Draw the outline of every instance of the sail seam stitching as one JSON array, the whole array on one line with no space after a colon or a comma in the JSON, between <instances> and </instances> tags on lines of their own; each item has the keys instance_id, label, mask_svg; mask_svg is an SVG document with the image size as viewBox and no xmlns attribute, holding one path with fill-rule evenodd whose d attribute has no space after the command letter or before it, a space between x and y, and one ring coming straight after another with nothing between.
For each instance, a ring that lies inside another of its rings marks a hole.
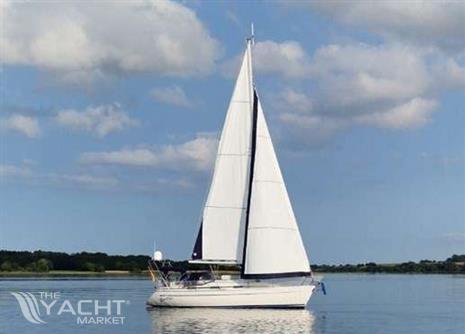
<instances>
[{"instance_id":1,"label":"sail seam stitching","mask_svg":"<svg viewBox=\"0 0 465 334\"><path fill-rule=\"evenodd\" d=\"M226 153L222 153L220 154L216 154L219 156L249 156L252 154L248 153L246 154L242 154Z\"/></svg>"},{"instance_id":2,"label":"sail seam stitching","mask_svg":"<svg viewBox=\"0 0 465 334\"><path fill-rule=\"evenodd\" d=\"M267 226L263 226L265 227L249 227L249 230L256 229L272 229L287 230L296 231L296 229L294 228L275 227Z\"/></svg>"},{"instance_id":3,"label":"sail seam stitching","mask_svg":"<svg viewBox=\"0 0 465 334\"><path fill-rule=\"evenodd\" d=\"M285 184L281 181L265 180L254 180L254 183L260 182L265 183L272 183L281 184Z\"/></svg>"},{"instance_id":4,"label":"sail seam stitching","mask_svg":"<svg viewBox=\"0 0 465 334\"><path fill-rule=\"evenodd\" d=\"M211 208L219 208L234 209L243 210L247 208L245 207L237 207L221 206L217 206L207 205L204 207Z\"/></svg>"}]
</instances>

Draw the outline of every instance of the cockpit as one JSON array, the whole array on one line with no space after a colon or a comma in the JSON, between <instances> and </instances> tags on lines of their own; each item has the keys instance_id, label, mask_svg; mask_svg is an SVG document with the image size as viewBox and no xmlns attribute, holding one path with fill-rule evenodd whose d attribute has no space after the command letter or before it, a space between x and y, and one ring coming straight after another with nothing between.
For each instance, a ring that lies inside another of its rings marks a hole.
<instances>
[{"instance_id":1,"label":"cockpit","mask_svg":"<svg viewBox=\"0 0 465 334\"><path fill-rule=\"evenodd\" d=\"M199 272L195 271L196 272L185 272L180 276L179 281L182 282L187 283L191 283L201 281L210 281L214 280L212 273L207 271L203 271Z\"/></svg>"}]
</instances>

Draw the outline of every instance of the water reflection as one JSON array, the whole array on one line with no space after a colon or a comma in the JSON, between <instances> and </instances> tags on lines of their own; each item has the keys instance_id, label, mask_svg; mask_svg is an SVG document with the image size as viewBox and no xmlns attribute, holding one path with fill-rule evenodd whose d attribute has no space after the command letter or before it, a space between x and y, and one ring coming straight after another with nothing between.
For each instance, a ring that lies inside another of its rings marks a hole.
<instances>
[{"instance_id":1,"label":"water reflection","mask_svg":"<svg viewBox=\"0 0 465 334\"><path fill-rule=\"evenodd\" d=\"M185 309L154 309L150 311L152 322L152 334L187 333L270 333L311 333L313 327L315 316L308 310L284 310L262 309L204 309L189 308Z\"/></svg>"}]
</instances>

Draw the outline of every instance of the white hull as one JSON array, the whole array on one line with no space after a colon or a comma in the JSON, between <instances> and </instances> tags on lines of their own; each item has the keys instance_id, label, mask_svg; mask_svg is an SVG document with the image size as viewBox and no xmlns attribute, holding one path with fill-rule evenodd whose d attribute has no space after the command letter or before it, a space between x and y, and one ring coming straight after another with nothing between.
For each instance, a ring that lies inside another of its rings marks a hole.
<instances>
[{"instance_id":1,"label":"white hull","mask_svg":"<svg viewBox=\"0 0 465 334\"><path fill-rule=\"evenodd\" d=\"M165 287L157 288L147 302L148 305L156 307L229 307L250 308L254 307L265 308L304 308L308 302L315 288L315 285L292 285L282 286L274 285L252 286L218 286L213 284L193 288L187 287Z\"/></svg>"}]
</instances>

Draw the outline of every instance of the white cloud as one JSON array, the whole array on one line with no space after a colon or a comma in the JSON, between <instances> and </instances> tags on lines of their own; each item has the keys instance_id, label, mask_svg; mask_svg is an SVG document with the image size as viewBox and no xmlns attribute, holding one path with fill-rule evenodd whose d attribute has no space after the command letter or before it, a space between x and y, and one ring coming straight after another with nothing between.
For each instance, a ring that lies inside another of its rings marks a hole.
<instances>
[{"instance_id":1,"label":"white cloud","mask_svg":"<svg viewBox=\"0 0 465 334\"><path fill-rule=\"evenodd\" d=\"M304 77L308 74L307 71L308 61L306 53L299 43L295 41L286 41L279 43L272 41L265 41L261 42L257 42L254 47L254 63L256 71L266 73L278 73L287 77Z\"/></svg>"},{"instance_id":2,"label":"white cloud","mask_svg":"<svg viewBox=\"0 0 465 334\"><path fill-rule=\"evenodd\" d=\"M165 196L167 192L176 191L189 191L194 189L198 186L190 180L182 178L179 178L179 175L174 178L166 178L162 177L147 181L143 183L132 185L134 190L146 193L160 193Z\"/></svg>"},{"instance_id":3,"label":"white cloud","mask_svg":"<svg viewBox=\"0 0 465 334\"><path fill-rule=\"evenodd\" d=\"M94 173L83 172L73 173L42 172L30 165L24 162L18 165L8 164L0 164L0 183L20 183L32 186L67 188L91 190L131 191L166 195L167 192L189 192L196 189L198 180L197 175L181 175L177 173L174 175L157 175L151 172L143 177L138 173L137 177L132 176L128 178L118 178L108 175L109 169L101 170L99 174L94 174L98 169L94 168Z\"/></svg>"},{"instance_id":4,"label":"white cloud","mask_svg":"<svg viewBox=\"0 0 465 334\"><path fill-rule=\"evenodd\" d=\"M380 45L371 45L362 43L336 44L325 45L315 50L313 54L307 54L299 43L295 41L277 42L268 41L255 44L254 55L255 68L257 72L279 75L287 79L287 86L277 92L264 94L265 100L276 113L286 137L293 137L292 144L319 145L337 133L352 126L366 126L386 128L395 130L417 128L430 123L432 114L438 106L439 95L443 92L465 87L465 66L461 65L460 57L456 58L437 50L425 49L394 42ZM224 64L229 67L240 59L240 54Z\"/></svg>"},{"instance_id":5,"label":"white cloud","mask_svg":"<svg viewBox=\"0 0 465 334\"><path fill-rule=\"evenodd\" d=\"M399 129L404 129L409 128L420 127L426 124L430 121L431 114L438 103L433 100L428 100L420 98L415 98L405 103L394 107L385 111L372 113L359 116L354 119L355 121L363 124L374 125L380 127Z\"/></svg>"},{"instance_id":6,"label":"white cloud","mask_svg":"<svg viewBox=\"0 0 465 334\"><path fill-rule=\"evenodd\" d=\"M0 120L0 127L4 128L4 129L17 131L30 138L35 138L40 137L41 131L38 120L34 117L26 116L18 114L12 114L7 118Z\"/></svg>"},{"instance_id":7,"label":"white cloud","mask_svg":"<svg viewBox=\"0 0 465 334\"><path fill-rule=\"evenodd\" d=\"M306 113L310 112L313 108L314 103L312 99L304 93L295 91L289 88L287 88L276 97L277 108L282 110L286 110L286 112L295 112Z\"/></svg>"},{"instance_id":8,"label":"white cloud","mask_svg":"<svg viewBox=\"0 0 465 334\"><path fill-rule=\"evenodd\" d=\"M342 106L373 101L392 101L406 100L426 94L438 93L439 91L459 87L465 85L465 67L452 57L448 57L441 53L421 49L396 43L377 45L371 45L362 43L341 45L337 44L326 45L319 48L312 55L306 54L302 46L297 41L287 41L282 43L267 41L256 44L254 51L255 70L258 72L276 74L303 82L311 80L317 84L318 94L323 95L330 104ZM226 72L230 72L232 63L237 63L238 56L225 63Z\"/></svg>"},{"instance_id":9,"label":"white cloud","mask_svg":"<svg viewBox=\"0 0 465 334\"><path fill-rule=\"evenodd\" d=\"M84 163L99 164L116 164L123 165L146 166L155 166L159 164L159 159L157 154L150 149L146 148L136 148L134 149L124 148L118 151L104 152L91 152L83 153L80 158L80 162Z\"/></svg>"},{"instance_id":10,"label":"white cloud","mask_svg":"<svg viewBox=\"0 0 465 334\"><path fill-rule=\"evenodd\" d=\"M217 139L211 136L202 135L198 135L195 139L178 145L166 145L154 148L141 147L137 148L124 148L120 150L107 152L88 152L81 155L79 161L85 164L108 164L132 166L142 166L175 170L191 170L202 171L209 170L214 160L217 144Z\"/></svg>"},{"instance_id":11,"label":"white cloud","mask_svg":"<svg viewBox=\"0 0 465 334\"><path fill-rule=\"evenodd\" d=\"M464 37L465 3L458 1L349 1L316 1L282 2L300 10L304 7L322 14L342 24L357 27L380 36L385 42L373 45L351 42L321 46L312 54L306 54L298 43L294 46L300 60L290 65L292 76L283 69L289 61L279 56L279 47L275 46L262 54L258 51L255 59L257 63L274 60L275 73L287 78L298 78L298 81L290 82L291 88L285 88L282 93L275 93L270 104L278 113L278 117L288 136L294 138L293 144L318 142L352 126L372 126L396 130L422 127L430 122L442 93L465 88L465 41ZM332 36L336 39L354 39L350 32L342 36Z\"/></svg>"},{"instance_id":12,"label":"white cloud","mask_svg":"<svg viewBox=\"0 0 465 334\"><path fill-rule=\"evenodd\" d=\"M46 173L31 169L30 166L22 165L0 164L0 177L2 181L24 181L31 184L42 185L77 185L92 188L104 189L108 188L112 188L119 184L118 180L112 177L90 175L81 173L79 174L70 174Z\"/></svg>"},{"instance_id":13,"label":"white cloud","mask_svg":"<svg viewBox=\"0 0 465 334\"><path fill-rule=\"evenodd\" d=\"M63 182L68 183L72 183L77 184L94 187L104 187L104 188L116 186L119 182L118 180L112 177L102 177L85 174L48 174L47 177L56 182L63 183Z\"/></svg>"},{"instance_id":14,"label":"white cloud","mask_svg":"<svg viewBox=\"0 0 465 334\"><path fill-rule=\"evenodd\" d=\"M226 19L235 25L236 28L238 28L242 29L244 26L243 24L235 12L229 9L226 9L225 14Z\"/></svg>"},{"instance_id":15,"label":"white cloud","mask_svg":"<svg viewBox=\"0 0 465 334\"><path fill-rule=\"evenodd\" d=\"M307 54L302 46L296 41L277 42L268 41L255 43L254 60L256 72L279 75L287 79L285 88L278 87L278 91L264 94L266 104L275 111L284 137L293 138L292 145L319 145L337 133L352 126L365 126L386 128L395 130L417 128L428 124L437 106L441 93L463 88L465 84L465 68L462 56L453 56L436 49L421 48L393 41L385 44L371 45L363 43L333 44L321 46L315 50L313 54ZM225 68L231 70L231 64L238 64L239 55L225 63Z\"/></svg>"},{"instance_id":16,"label":"white cloud","mask_svg":"<svg viewBox=\"0 0 465 334\"><path fill-rule=\"evenodd\" d=\"M53 72L58 75L65 81L73 83L89 82L106 74L120 74L140 72L151 72L156 74L181 76L202 75L211 71L219 54L219 43L212 38L193 10L177 2L164 0L100 2L90 4L81 1L51 2L44 1L36 2L3 1L1 13L2 29L0 36L1 61L6 64L31 65Z\"/></svg>"},{"instance_id":17,"label":"white cloud","mask_svg":"<svg viewBox=\"0 0 465 334\"><path fill-rule=\"evenodd\" d=\"M309 112L310 113L295 113L291 112L283 112L279 115L279 119L284 127L287 128L289 136L292 141L297 139L297 142L293 141L293 146L319 146L333 136L334 134L350 125L348 120L341 118L327 117Z\"/></svg>"},{"instance_id":18,"label":"white cloud","mask_svg":"<svg viewBox=\"0 0 465 334\"><path fill-rule=\"evenodd\" d=\"M18 166L7 164L0 164L0 177L2 178L19 177L25 178L23 177L29 177L33 175L32 171L30 169L23 166Z\"/></svg>"},{"instance_id":19,"label":"white cloud","mask_svg":"<svg viewBox=\"0 0 465 334\"><path fill-rule=\"evenodd\" d=\"M331 104L338 105L345 105L367 103L371 101L396 101L410 98L424 94L431 84L429 71L421 53L414 49L399 45L390 45L372 46L363 44L355 45L330 45L319 48L315 52L311 66L312 77L318 82L322 94L326 95Z\"/></svg>"},{"instance_id":20,"label":"white cloud","mask_svg":"<svg viewBox=\"0 0 465 334\"><path fill-rule=\"evenodd\" d=\"M270 40L266 41L257 41L253 48L253 52L254 72L261 73L278 74L288 78L303 78L309 75L309 59L300 43L293 41L276 42ZM235 77L239 70L243 54L241 53L231 59L225 61L222 65L222 74L226 77Z\"/></svg>"},{"instance_id":21,"label":"white cloud","mask_svg":"<svg viewBox=\"0 0 465 334\"><path fill-rule=\"evenodd\" d=\"M157 101L165 104L188 108L193 106L194 102L189 99L181 87L175 85L171 87L159 87L151 89L150 95Z\"/></svg>"},{"instance_id":22,"label":"white cloud","mask_svg":"<svg viewBox=\"0 0 465 334\"><path fill-rule=\"evenodd\" d=\"M79 111L71 109L59 111L54 120L59 124L63 126L79 130L83 130L95 133L98 137L103 137L112 132L122 130L128 127L138 126L139 122L131 118L122 110L119 104L115 103L110 105L103 105L95 107L91 106L87 107L84 111Z\"/></svg>"},{"instance_id":23,"label":"white cloud","mask_svg":"<svg viewBox=\"0 0 465 334\"><path fill-rule=\"evenodd\" d=\"M373 32L382 35L387 39L412 43L417 45L434 46L447 50L462 50L465 46L464 32L465 12L465 3L461 1L424 1L420 0L398 1L354 1L318 1L298 2L293 4L305 5L345 24L354 26L367 28Z\"/></svg>"},{"instance_id":24,"label":"white cloud","mask_svg":"<svg viewBox=\"0 0 465 334\"><path fill-rule=\"evenodd\" d=\"M434 64L432 66L433 73L435 78L436 86L439 87L452 89L457 88L461 89L461 88L465 87L465 65L461 65L454 59L451 58L447 59L442 59L442 61L438 61Z\"/></svg>"},{"instance_id":25,"label":"white cloud","mask_svg":"<svg viewBox=\"0 0 465 334\"><path fill-rule=\"evenodd\" d=\"M278 114L278 118L289 137L294 137L293 145L318 143L329 138L336 133L352 126L371 126L392 129L408 129L420 127L430 123L432 114L438 106L438 97L442 92L462 88L465 84L465 67L453 58L436 51L424 50L395 43L374 46L361 43L342 45L333 44L320 47L311 55L306 55L301 58L306 59L302 77L292 83L280 93L270 94L270 105ZM281 75L288 77L282 70Z\"/></svg>"}]
</instances>

